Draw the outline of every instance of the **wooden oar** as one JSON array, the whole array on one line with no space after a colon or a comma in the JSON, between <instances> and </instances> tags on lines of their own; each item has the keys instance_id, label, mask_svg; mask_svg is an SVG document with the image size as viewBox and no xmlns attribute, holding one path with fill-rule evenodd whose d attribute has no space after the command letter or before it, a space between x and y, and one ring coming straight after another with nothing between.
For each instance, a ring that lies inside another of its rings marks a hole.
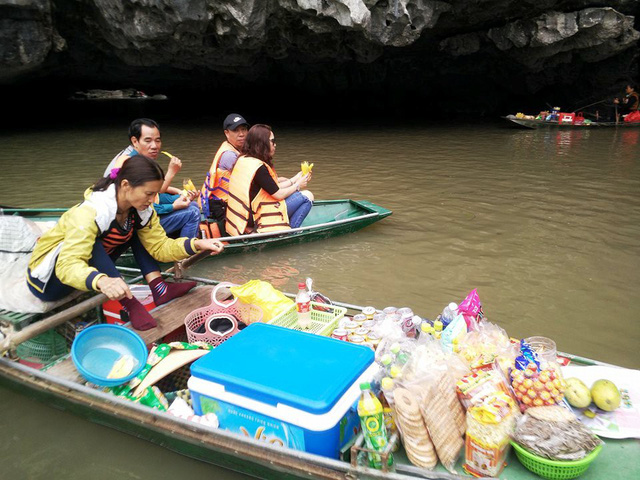
<instances>
[{"instance_id":1,"label":"wooden oar","mask_svg":"<svg viewBox=\"0 0 640 480\"><path fill-rule=\"evenodd\" d=\"M72 319L85 312L99 306L107 300L106 295L100 293L69 308L26 327L20 331L10 333L0 344L0 354L14 348L18 345L39 335L67 321Z\"/></svg>"}]
</instances>

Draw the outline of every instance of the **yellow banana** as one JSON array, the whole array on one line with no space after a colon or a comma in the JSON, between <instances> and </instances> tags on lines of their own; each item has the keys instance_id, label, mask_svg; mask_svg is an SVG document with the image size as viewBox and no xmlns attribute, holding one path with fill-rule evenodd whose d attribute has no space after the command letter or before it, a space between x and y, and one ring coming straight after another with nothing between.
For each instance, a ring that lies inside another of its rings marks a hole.
<instances>
[{"instance_id":1,"label":"yellow banana","mask_svg":"<svg viewBox=\"0 0 640 480\"><path fill-rule=\"evenodd\" d=\"M313 163L310 164L306 161L305 161L301 163L301 170L304 176L311 172L314 165Z\"/></svg>"},{"instance_id":2,"label":"yellow banana","mask_svg":"<svg viewBox=\"0 0 640 480\"><path fill-rule=\"evenodd\" d=\"M173 158L173 155L166 151L161 151L161 153L169 157L169 158Z\"/></svg>"}]
</instances>

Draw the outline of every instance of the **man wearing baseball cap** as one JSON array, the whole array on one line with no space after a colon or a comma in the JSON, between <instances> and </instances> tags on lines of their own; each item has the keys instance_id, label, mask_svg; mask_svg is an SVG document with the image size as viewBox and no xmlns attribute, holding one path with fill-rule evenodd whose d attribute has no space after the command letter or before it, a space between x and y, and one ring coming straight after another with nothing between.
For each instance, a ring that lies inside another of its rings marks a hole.
<instances>
[{"instance_id":1,"label":"man wearing baseball cap","mask_svg":"<svg viewBox=\"0 0 640 480\"><path fill-rule=\"evenodd\" d=\"M246 135L250 126L243 116L236 113L230 113L223 122L223 128L226 139L221 145L215 155L201 190L199 200L202 210L206 217L215 220L221 235L224 235L224 228L228 195L229 177L243 146Z\"/></svg>"}]
</instances>

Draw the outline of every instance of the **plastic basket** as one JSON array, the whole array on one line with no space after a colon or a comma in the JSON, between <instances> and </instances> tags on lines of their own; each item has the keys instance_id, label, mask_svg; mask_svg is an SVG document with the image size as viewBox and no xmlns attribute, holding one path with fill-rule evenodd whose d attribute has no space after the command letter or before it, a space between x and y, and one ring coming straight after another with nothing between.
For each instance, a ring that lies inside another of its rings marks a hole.
<instances>
[{"instance_id":1,"label":"plastic basket","mask_svg":"<svg viewBox=\"0 0 640 480\"><path fill-rule=\"evenodd\" d=\"M294 304L285 311L273 318L267 323L292 329L325 336L329 336L340 320L346 312L346 308L334 306L329 306L323 303L311 302L311 326L307 329L302 329L298 326L297 317L296 305Z\"/></svg>"},{"instance_id":2,"label":"plastic basket","mask_svg":"<svg viewBox=\"0 0 640 480\"><path fill-rule=\"evenodd\" d=\"M64 337L53 330L51 330L24 342L16 347L16 353L19 358L35 366L42 366L69 352L68 351L67 343Z\"/></svg>"},{"instance_id":3,"label":"plastic basket","mask_svg":"<svg viewBox=\"0 0 640 480\"><path fill-rule=\"evenodd\" d=\"M197 309L189 313L185 318L184 323L188 340L190 343L197 342L205 342L214 346L218 346L225 341L238 332L239 328L236 319L248 325L262 320L263 314L261 307L250 304L245 304L235 299L225 303L218 301L216 297L219 288L231 286L223 283L215 287L212 291L211 297L212 303L208 306ZM209 330L208 325L211 320L220 317L226 318L230 320L232 327L222 335L214 331Z\"/></svg>"},{"instance_id":4,"label":"plastic basket","mask_svg":"<svg viewBox=\"0 0 640 480\"><path fill-rule=\"evenodd\" d=\"M560 461L547 459L536 455L530 452L512 440L511 443L519 460L527 469L544 478L552 480L563 480L576 478L583 474L598 455L604 445L600 445L582 459L573 461Z\"/></svg>"}]
</instances>

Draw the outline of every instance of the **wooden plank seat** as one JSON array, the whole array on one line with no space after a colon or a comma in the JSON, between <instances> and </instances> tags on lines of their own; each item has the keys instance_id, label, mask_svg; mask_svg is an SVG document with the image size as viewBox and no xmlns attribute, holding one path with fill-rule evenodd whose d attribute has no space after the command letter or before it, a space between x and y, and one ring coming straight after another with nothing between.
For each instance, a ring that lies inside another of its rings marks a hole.
<instances>
[{"instance_id":1,"label":"wooden plank seat","mask_svg":"<svg viewBox=\"0 0 640 480\"><path fill-rule=\"evenodd\" d=\"M185 295L170 302L153 309L151 312L158 325L157 327L143 332L136 331L143 339L148 347L154 343L162 341L163 338L184 324L184 319L192 310L209 305L210 301L212 286L200 286L195 288ZM69 355L60 361L52 365L45 370L52 375L79 383L85 383L85 381L78 372ZM132 329L129 323L126 327Z\"/></svg>"}]
</instances>

